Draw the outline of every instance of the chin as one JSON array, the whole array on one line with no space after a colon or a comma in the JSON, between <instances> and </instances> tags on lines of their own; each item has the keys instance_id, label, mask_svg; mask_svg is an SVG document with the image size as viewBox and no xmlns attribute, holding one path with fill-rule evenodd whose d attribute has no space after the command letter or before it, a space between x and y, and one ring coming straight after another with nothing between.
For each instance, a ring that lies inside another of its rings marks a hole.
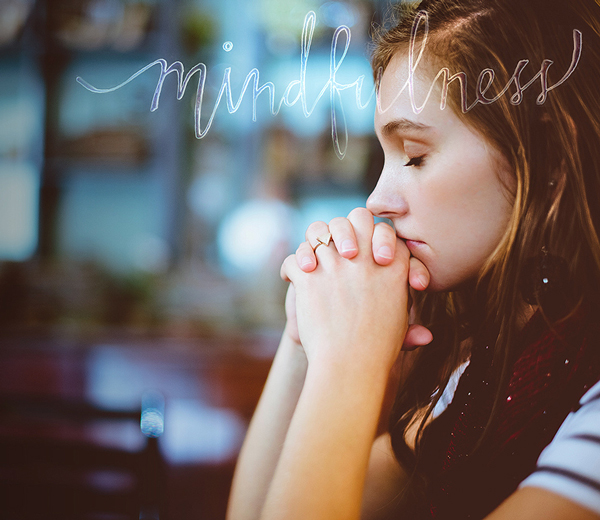
<instances>
[{"instance_id":1,"label":"chin","mask_svg":"<svg viewBox=\"0 0 600 520\"><path fill-rule=\"evenodd\" d=\"M456 268L456 264L449 264L442 262L438 262L430 261L426 263L422 261L429 273L430 277L430 282L425 292L432 293L456 291L466 289L468 290L477 279L478 270L470 266L461 266L462 268Z\"/></svg>"},{"instance_id":2,"label":"chin","mask_svg":"<svg viewBox=\"0 0 600 520\"><path fill-rule=\"evenodd\" d=\"M460 288L462 281L452 280L436 274L435 272L430 271L430 282L425 292L429 293L448 292L456 290Z\"/></svg>"},{"instance_id":3,"label":"chin","mask_svg":"<svg viewBox=\"0 0 600 520\"><path fill-rule=\"evenodd\" d=\"M424 292L430 293L447 292L452 290L452 288L444 284L440 284L435 282L431 278L429 285L425 290Z\"/></svg>"}]
</instances>

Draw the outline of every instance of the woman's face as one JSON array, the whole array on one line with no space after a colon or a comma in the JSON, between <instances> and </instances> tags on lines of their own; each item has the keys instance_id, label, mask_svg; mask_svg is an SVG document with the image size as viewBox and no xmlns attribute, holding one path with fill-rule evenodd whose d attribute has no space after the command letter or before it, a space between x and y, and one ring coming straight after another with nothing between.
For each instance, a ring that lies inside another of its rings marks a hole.
<instances>
[{"instance_id":1,"label":"woman's face","mask_svg":"<svg viewBox=\"0 0 600 520\"><path fill-rule=\"evenodd\" d=\"M367 202L367 206L375 215L390 219L394 224L397 235L405 241L412 255L424 263L431 275L430 291L452 290L462 283L477 276L480 269L499 243L507 227L512 207L511 197L506 187L512 188L514 181L508 164L501 154L479 134L463 122L449 106L441 111L439 90L434 92L422 112L418 115L413 112L407 89L397 97L408 76L408 61L405 55L397 52L384 72L380 86L381 110L376 109L375 128L385 156L385 164L377 185ZM421 107L434 78L425 77L418 71L414 81L414 93L417 105Z\"/></svg>"}]
</instances>

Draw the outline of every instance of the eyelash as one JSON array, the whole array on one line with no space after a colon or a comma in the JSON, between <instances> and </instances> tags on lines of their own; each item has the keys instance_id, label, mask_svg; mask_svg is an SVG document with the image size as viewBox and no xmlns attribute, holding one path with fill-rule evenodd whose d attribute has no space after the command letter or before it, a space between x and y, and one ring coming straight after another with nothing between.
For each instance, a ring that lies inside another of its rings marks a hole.
<instances>
[{"instance_id":1,"label":"eyelash","mask_svg":"<svg viewBox=\"0 0 600 520\"><path fill-rule=\"evenodd\" d=\"M414 157L409 159L409 161L403 166L411 166L418 167L422 166L425 157L423 154L422 156Z\"/></svg>"}]
</instances>

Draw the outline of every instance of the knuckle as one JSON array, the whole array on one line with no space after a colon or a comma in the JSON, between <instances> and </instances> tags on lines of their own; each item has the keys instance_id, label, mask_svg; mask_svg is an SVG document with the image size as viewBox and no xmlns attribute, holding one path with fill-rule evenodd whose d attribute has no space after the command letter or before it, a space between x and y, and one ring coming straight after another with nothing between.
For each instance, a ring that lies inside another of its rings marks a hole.
<instances>
[{"instance_id":1,"label":"knuckle","mask_svg":"<svg viewBox=\"0 0 600 520\"><path fill-rule=\"evenodd\" d=\"M354 208L348 215L348 220L361 222L366 221L370 218L373 222L373 214L366 208Z\"/></svg>"},{"instance_id":2,"label":"knuckle","mask_svg":"<svg viewBox=\"0 0 600 520\"><path fill-rule=\"evenodd\" d=\"M307 237L310 234L319 234L323 228L327 226L324 222L320 221L315 221L308 226L306 233Z\"/></svg>"},{"instance_id":3,"label":"knuckle","mask_svg":"<svg viewBox=\"0 0 600 520\"><path fill-rule=\"evenodd\" d=\"M312 250L311 246L310 248L308 242L304 241L306 242L302 242L298 247L296 251L296 255L305 251L309 252L308 251L308 250L312 251Z\"/></svg>"},{"instance_id":4,"label":"knuckle","mask_svg":"<svg viewBox=\"0 0 600 520\"><path fill-rule=\"evenodd\" d=\"M284 280L288 278L288 268L290 264L290 261L294 261L295 255L288 255L290 256L286 257L282 263L280 270L280 277Z\"/></svg>"},{"instance_id":5,"label":"knuckle","mask_svg":"<svg viewBox=\"0 0 600 520\"><path fill-rule=\"evenodd\" d=\"M367 235L370 239L374 230L374 218L370 211L365 208L356 208L349 214L348 218L359 237L361 236L366 239Z\"/></svg>"},{"instance_id":6,"label":"knuckle","mask_svg":"<svg viewBox=\"0 0 600 520\"><path fill-rule=\"evenodd\" d=\"M394 242L395 238L395 231L386 223L380 222L375 225L374 232L374 236L379 240L383 240L387 242Z\"/></svg>"},{"instance_id":7,"label":"knuckle","mask_svg":"<svg viewBox=\"0 0 600 520\"><path fill-rule=\"evenodd\" d=\"M382 233L384 233L389 236L395 236L395 231L392 227L391 225L386 222L379 222L374 226Z\"/></svg>"},{"instance_id":8,"label":"knuckle","mask_svg":"<svg viewBox=\"0 0 600 520\"><path fill-rule=\"evenodd\" d=\"M339 229L347 227L349 225L349 221L344 217L335 217L330 221L329 226L330 230L334 229L339 230Z\"/></svg>"},{"instance_id":9,"label":"knuckle","mask_svg":"<svg viewBox=\"0 0 600 520\"><path fill-rule=\"evenodd\" d=\"M295 262L296 256L295 254L289 254L284 260L282 264L282 268L286 268L287 267L293 262Z\"/></svg>"},{"instance_id":10,"label":"knuckle","mask_svg":"<svg viewBox=\"0 0 600 520\"><path fill-rule=\"evenodd\" d=\"M367 209L363 207L357 207L359 208L354 208L349 214L348 218L355 218L364 219L371 218L372 220L373 216L372 213Z\"/></svg>"}]
</instances>

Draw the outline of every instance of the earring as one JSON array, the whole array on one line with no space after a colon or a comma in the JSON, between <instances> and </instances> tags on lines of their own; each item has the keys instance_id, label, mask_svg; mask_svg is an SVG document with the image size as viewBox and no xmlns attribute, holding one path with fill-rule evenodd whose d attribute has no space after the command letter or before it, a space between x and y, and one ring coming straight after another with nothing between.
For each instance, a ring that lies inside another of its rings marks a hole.
<instances>
[{"instance_id":1,"label":"earring","mask_svg":"<svg viewBox=\"0 0 600 520\"><path fill-rule=\"evenodd\" d=\"M523 272L521 288L523 299L529 304L541 306L544 313L553 318L559 318L568 305L569 301L568 267L566 262L563 258L549 254L546 247L542 247L541 254L536 258L532 258L526 262Z\"/></svg>"}]
</instances>

